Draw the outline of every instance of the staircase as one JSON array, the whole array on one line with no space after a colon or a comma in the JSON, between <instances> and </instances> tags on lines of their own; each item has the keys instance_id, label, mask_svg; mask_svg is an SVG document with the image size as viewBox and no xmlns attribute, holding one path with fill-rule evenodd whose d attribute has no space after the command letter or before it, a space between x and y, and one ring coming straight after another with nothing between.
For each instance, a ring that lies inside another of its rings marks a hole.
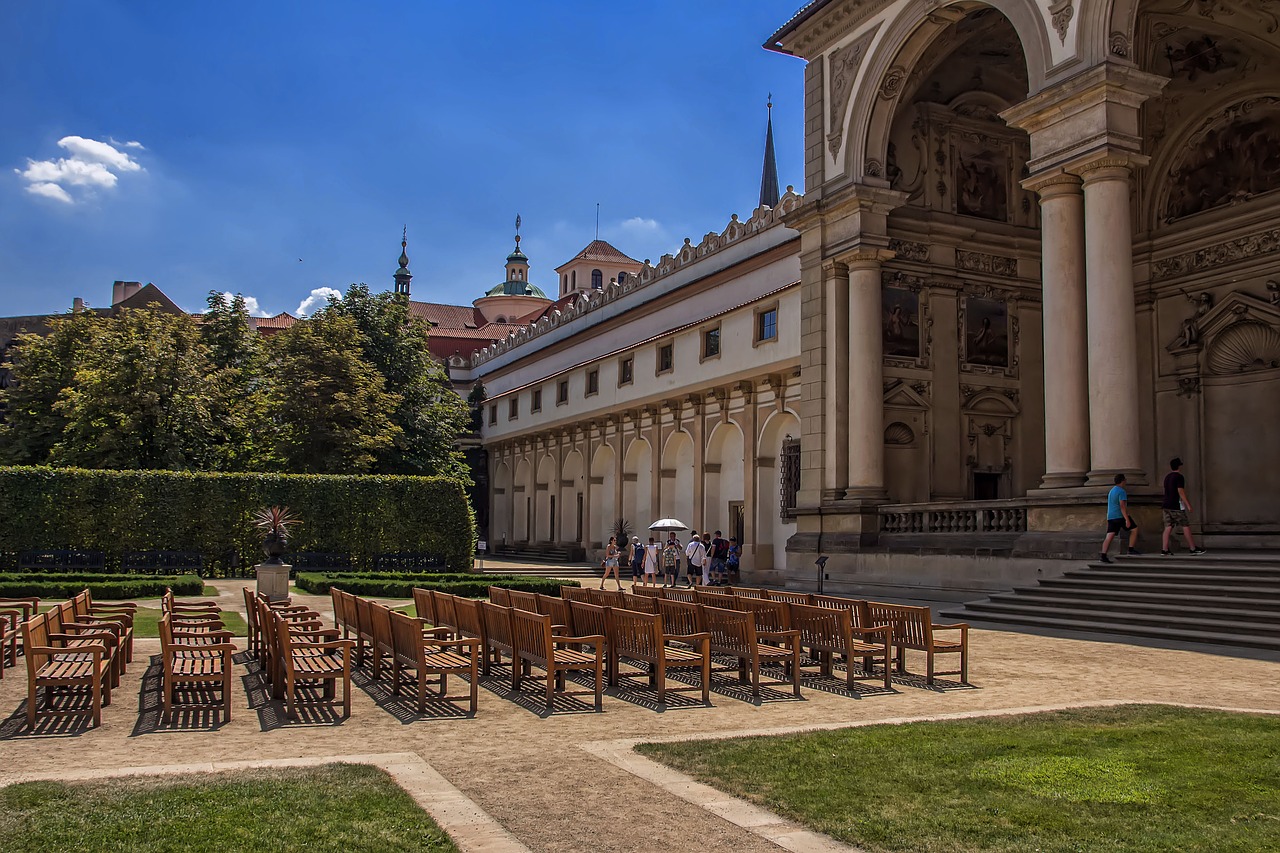
<instances>
[{"instance_id":1,"label":"staircase","mask_svg":"<svg viewBox=\"0 0 1280 853\"><path fill-rule=\"evenodd\" d=\"M971 603L942 615L975 622L1030 626L1141 637L1183 642L1253 648L1280 652L1280 553L1222 551L1198 556L1120 556L1111 565L1093 561L1085 568L1069 570L1061 577L1039 581L1035 587L1019 588Z\"/></svg>"},{"instance_id":2,"label":"staircase","mask_svg":"<svg viewBox=\"0 0 1280 853\"><path fill-rule=\"evenodd\" d=\"M495 546L495 555L502 559L544 563L567 563L582 562L585 557L583 549L575 545L563 545L547 542L530 542Z\"/></svg>"}]
</instances>

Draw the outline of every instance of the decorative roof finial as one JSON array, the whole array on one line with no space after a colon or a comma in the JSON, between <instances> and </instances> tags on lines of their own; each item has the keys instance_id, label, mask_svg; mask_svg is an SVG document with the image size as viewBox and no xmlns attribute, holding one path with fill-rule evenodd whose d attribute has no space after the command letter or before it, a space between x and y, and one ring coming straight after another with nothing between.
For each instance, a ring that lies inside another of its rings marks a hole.
<instances>
[{"instance_id":1,"label":"decorative roof finial","mask_svg":"<svg viewBox=\"0 0 1280 853\"><path fill-rule=\"evenodd\" d=\"M410 286L412 275L408 268L409 260L407 253L407 224L402 231L402 252L398 260L399 266L394 275L395 287L395 294L399 297L409 298L410 293Z\"/></svg>"},{"instance_id":2,"label":"decorative roof finial","mask_svg":"<svg viewBox=\"0 0 1280 853\"><path fill-rule=\"evenodd\" d=\"M515 239L516 250L518 253L521 239L519 232L521 225L521 218L519 214L516 215L515 226L516 230Z\"/></svg>"},{"instance_id":3,"label":"decorative roof finial","mask_svg":"<svg viewBox=\"0 0 1280 853\"><path fill-rule=\"evenodd\" d=\"M399 265L402 270L407 269L409 263L409 259L407 255L407 225L405 225L402 234L402 253L399 259Z\"/></svg>"},{"instance_id":4,"label":"decorative roof finial","mask_svg":"<svg viewBox=\"0 0 1280 853\"><path fill-rule=\"evenodd\" d=\"M780 196L771 117L772 106L772 96L769 92L767 103L768 116L766 140L759 201L760 206L774 208L778 205Z\"/></svg>"}]
</instances>

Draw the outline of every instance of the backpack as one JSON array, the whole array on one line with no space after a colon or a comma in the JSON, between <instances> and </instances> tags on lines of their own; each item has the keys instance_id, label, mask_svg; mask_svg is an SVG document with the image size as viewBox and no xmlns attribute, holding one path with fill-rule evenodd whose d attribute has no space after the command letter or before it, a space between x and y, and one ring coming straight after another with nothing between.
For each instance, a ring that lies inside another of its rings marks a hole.
<instances>
[{"instance_id":1,"label":"backpack","mask_svg":"<svg viewBox=\"0 0 1280 853\"><path fill-rule=\"evenodd\" d=\"M713 541L714 553L714 557L718 559L723 559L727 558L729 551L729 544L727 540L721 539L717 539Z\"/></svg>"}]
</instances>

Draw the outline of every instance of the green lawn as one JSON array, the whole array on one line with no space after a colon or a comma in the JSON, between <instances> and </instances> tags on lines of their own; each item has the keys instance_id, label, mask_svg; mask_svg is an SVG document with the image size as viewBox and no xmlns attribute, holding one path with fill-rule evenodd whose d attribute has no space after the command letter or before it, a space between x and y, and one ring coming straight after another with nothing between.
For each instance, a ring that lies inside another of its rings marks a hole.
<instances>
[{"instance_id":1,"label":"green lawn","mask_svg":"<svg viewBox=\"0 0 1280 853\"><path fill-rule=\"evenodd\" d=\"M972 720L875 726L785 736L639 745L638 751L714 786L757 803L843 841L875 851L1247 851L1280 850L1280 718L1152 706L1125 706Z\"/></svg>"},{"instance_id":2,"label":"green lawn","mask_svg":"<svg viewBox=\"0 0 1280 853\"><path fill-rule=\"evenodd\" d=\"M96 853L102 851L213 853L302 850L312 853L347 853L354 850L456 852L457 848L412 798L379 769L355 765L329 765L320 768L252 771L201 776L136 778L90 783L26 783L0 788L0 848L31 853Z\"/></svg>"},{"instance_id":3,"label":"green lawn","mask_svg":"<svg viewBox=\"0 0 1280 853\"><path fill-rule=\"evenodd\" d=\"M139 607L135 612L133 625L135 638L159 638L158 624L163 612L157 608ZM220 618L224 625L224 629L230 631L237 637L247 636L247 625L243 617L233 611L222 611ZM41 605L39 609L42 613L54 605Z\"/></svg>"}]
</instances>

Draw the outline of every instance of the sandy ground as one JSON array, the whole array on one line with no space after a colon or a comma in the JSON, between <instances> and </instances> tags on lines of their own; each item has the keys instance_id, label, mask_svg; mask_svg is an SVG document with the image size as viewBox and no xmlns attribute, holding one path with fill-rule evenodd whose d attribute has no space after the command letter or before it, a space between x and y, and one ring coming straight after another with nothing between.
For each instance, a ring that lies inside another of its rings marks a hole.
<instances>
[{"instance_id":1,"label":"sandy ground","mask_svg":"<svg viewBox=\"0 0 1280 853\"><path fill-rule=\"evenodd\" d=\"M563 700L549 717L543 714L539 681L527 680L520 696L511 696L506 667L481 685L479 714L467 719L461 706L440 707L421 717L363 674L357 678L351 719L340 721L322 712L287 725L280 705L268 702L252 666L238 665L232 721L216 728L190 718L165 727L159 723L157 677L146 665L159 641L138 640L134 662L97 730L45 725L34 734L24 731L25 673L21 660L0 684L0 784L17 779L24 770L55 770L59 765L100 768L256 758L286 758L381 752L415 752L534 851L706 850L745 853L778 849L767 841L666 793L579 748L582 743L619 738L696 737L718 732L898 718L908 716L1111 700L1165 701L1247 709L1280 710L1280 663L1192 651L975 629L971 634L970 688L940 680L940 689L925 689L922 678L906 677L885 693L874 680L850 694L840 681L805 688L801 701L782 689L769 691L758 707L726 676L718 676L709 709L689 694L657 713L652 692L642 678L606 695L603 713L595 713L588 698ZM238 584L224 583L220 598L228 609L243 610ZM296 596L327 614L329 600ZM908 660L912 671L923 669L922 655ZM459 679L452 692L466 688Z\"/></svg>"}]
</instances>

